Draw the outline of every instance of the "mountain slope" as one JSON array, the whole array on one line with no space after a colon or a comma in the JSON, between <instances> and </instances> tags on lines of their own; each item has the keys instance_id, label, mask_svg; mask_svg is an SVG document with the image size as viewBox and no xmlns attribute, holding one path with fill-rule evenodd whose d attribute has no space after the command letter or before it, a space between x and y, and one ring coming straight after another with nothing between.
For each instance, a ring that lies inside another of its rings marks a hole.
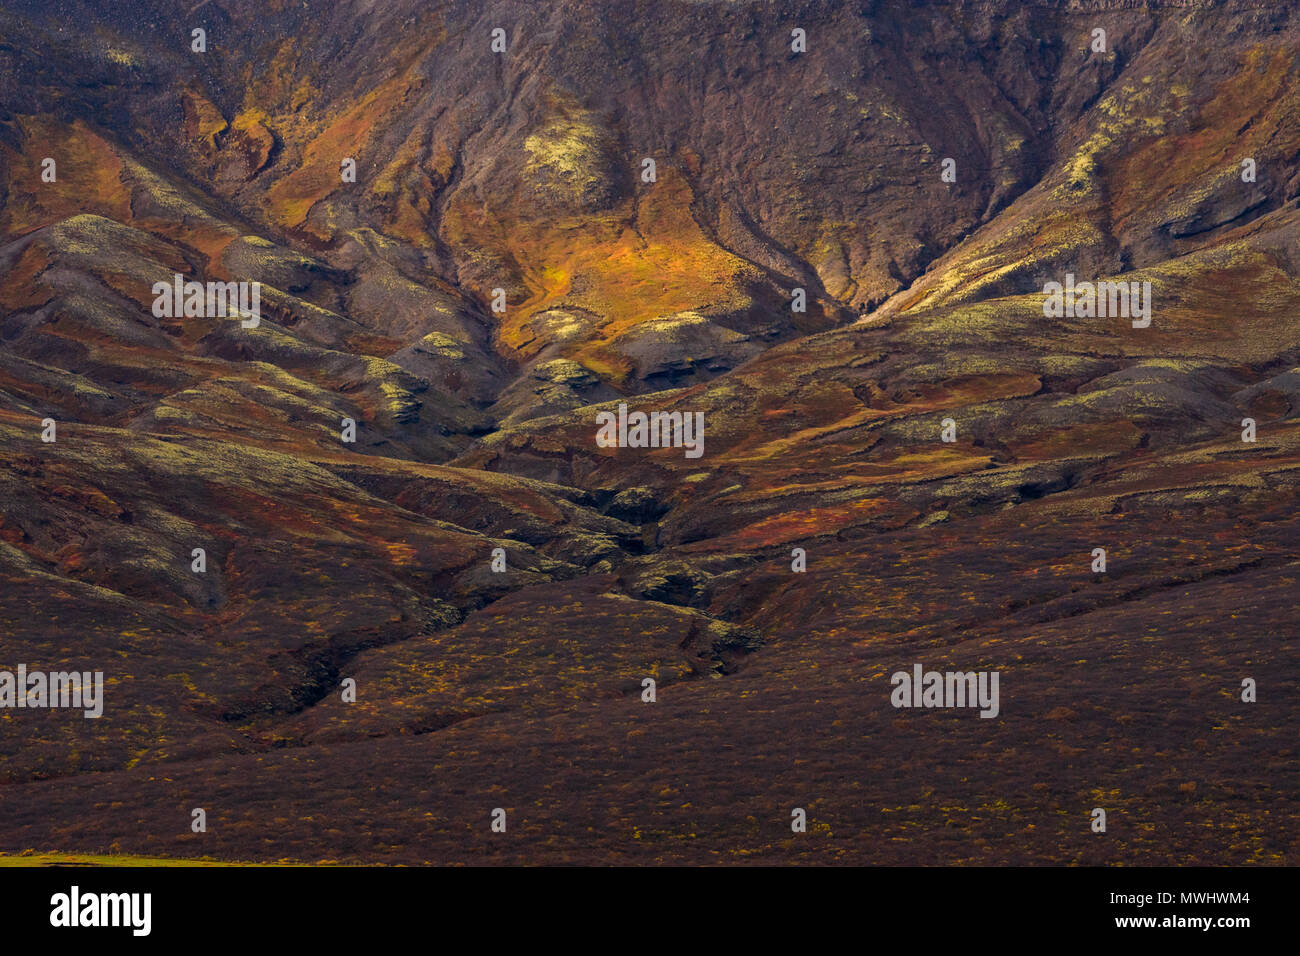
<instances>
[{"instance_id":1,"label":"mountain slope","mask_svg":"<svg viewBox=\"0 0 1300 956\"><path fill-rule=\"evenodd\" d=\"M1300 561L1294 504L1300 469L1298 13L1245 3L735 2L170 3L20 2L0 11L0 668L104 670L106 715L0 709L0 850L379 862L1279 863L1296 849L1293 609ZM938 670L998 670L1004 691L999 718L890 707L891 675L919 663ZM601 446L597 415L628 410L704 415L703 450ZM1150 319L1044 314L1046 285L1070 281L1150 282ZM154 283L258 281L261 319L156 314ZM498 805L513 821L505 840L486 825ZM791 808L808 809L809 833L790 832ZM189 812L205 806L210 831L191 833ZM1095 806L1108 809L1108 834L1088 830ZM1241 703L1242 679L1259 682L1259 703Z\"/></svg>"}]
</instances>

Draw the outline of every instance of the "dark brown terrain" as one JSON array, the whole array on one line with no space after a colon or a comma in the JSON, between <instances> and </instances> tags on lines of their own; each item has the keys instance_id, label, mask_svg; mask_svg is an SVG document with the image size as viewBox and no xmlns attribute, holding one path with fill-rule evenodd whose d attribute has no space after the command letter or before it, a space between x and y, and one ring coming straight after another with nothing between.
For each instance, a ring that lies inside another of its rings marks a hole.
<instances>
[{"instance_id":1,"label":"dark brown terrain","mask_svg":"<svg viewBox=\"0 0 1300 956\"><path fill-rule=\"evenodd\" d=\"M247 861L429 863L1282 864L1300 852L1300 514L1300 6L1218 0L1177 2L522 0L216 0L205 3L0 1L0 669L103 670L106 712L0 709L0 853L93 853ZM890 674L925 668L1000 672L1001 713L893 708ZM597 446L596 413L618 407L705 413L704 453ZM261 322L154 315L152 286L178 272L193 280L262 282ZM1152 319L1045 317L1043 287L1067 275L1152 283ZM792 808L807 809L808 832L791 832Z\"/></svg>"}]
</instances>

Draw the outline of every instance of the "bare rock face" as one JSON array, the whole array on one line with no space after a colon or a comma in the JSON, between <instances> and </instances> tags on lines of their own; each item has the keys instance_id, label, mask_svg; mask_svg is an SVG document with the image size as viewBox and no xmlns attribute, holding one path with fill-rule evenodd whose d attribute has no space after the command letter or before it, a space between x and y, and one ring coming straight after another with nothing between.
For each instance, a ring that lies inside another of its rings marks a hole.
<instances>
[{"instance_id":1,"label":"bare rock face","mask_svg":"<svg viewBox=\"0 0 1300 956\"><path fill-rule=\"evenodd\" d=\"M18 1L0 12L0 667L106 671L105 719L50 709L0 719L1 851L99 849L108 831L122 854L364 862L726 862L1203 864L1283 861L1295 847L1293 729L1240 699L1242 679L1292 686L1300 471L1300 15L1288 5L964 2L813 3L551 0L139 3ZM892 708L890 675L919 663L939 669L999 671L1007 698L996 721ZM157 284L258 283L258 319L158 307ZM479 844L464 835L488 791L528 803L532 840ZM1121 841L1085 841L1078 830L1098 796L1145 821ZM812 795L833 839L799 839L771 821L796 793ZM200 850L174 824L176 790L212 794L212 830ZM1098 282L1123 282L1125 314L1081 306ZM1052 284L1069 284L1069 311L1046 308Z\"/></svg>"}]
</instances>

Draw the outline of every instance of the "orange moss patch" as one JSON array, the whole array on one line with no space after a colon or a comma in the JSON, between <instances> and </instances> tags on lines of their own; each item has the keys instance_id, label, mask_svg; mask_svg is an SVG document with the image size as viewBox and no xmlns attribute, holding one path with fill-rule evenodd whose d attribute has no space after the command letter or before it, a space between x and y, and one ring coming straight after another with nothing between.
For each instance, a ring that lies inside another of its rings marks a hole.
<instances>
[{"instance_id":1,"label":"orange moss patch","mask_svg":"<svg viewBox=\"0 0 1300 956\"><path fill-rule=\"evenodd\" d=\"M228 124L218 108L199 91L187 88L181 94L184 128L186 137L192 141L199 152L210 157L217 152L217 136L228 128Z\"/></svg>"},{"instance_id":2,"label":"orange moss patch","mask_svg":"<svg viewBox=\"0 0 1300 956\"><path fill-rule=\"evenodd\" d=\"M123 164L113 146L78 120L69 125L44 117L18 116L17 120L26 134L25 149L18 153L2 145L7 162L0 165L7 177L8 198L0 212L0 232L13 236L80 214L92 213L122 222L131 220L130 193L122 180ZM47 157L56 160L56 182L42 182L42 162Z\"/></svg>"},{"instance_id":3,"label":"orange moss patch","mask_svg":"<svg viewBox=\"0 0 1300 956\"><path fill-rule=\"evenodd\" d=\"M139 218L133 225L187 248L197 251L206 258L205 270L207 278L227 280L234 278L222 264L222 256L226 248L239 237L239 233L231 228L201 223L167 221L150 218ZM189 267L181 260L175 260L180 263L174 270L187 274Z\"/></svg>"},{"instance_id":4,"label":"orange moss patch","mask_svg":"<svg viewBox=\"0 0 1300 956\"><path fill-rule=\"evenodd\" d=\"M726 538L725 543L715 542L726 549L743 548L761 548L835 533L842 529L900 509L899 503L890 499L865 498L838 505L807 509L776 515L754 522L741 531Z\"/></svg>"},{"instance_id":5,"label":"orange moss patch","mask_svg":"<svg viewBox=\"0 0 1300 956\"><path fill-rule=\"evenodd\" d=\"M271 216L277 223L290 228L302 227L314 205L343 187L340 164L345 157L356 159L377 136L379 124L400 107L413 88L412 81L398 75L377 87L332 122L307 145L300 168L275 183L268 192ZM328 233L317 229L307 230L321 239L328 239Z\"/></svg>"},{"instance_id":6,"label":"orange moss patch","mask_svg":"<svg viewBox=\"0 0 1300 956\"><path fill-rule=\"evenodd\" d=\"M1018 458L1033 461L1049 460L1084 455L1102 455L1121 452L1137 447L1142 437L1143 431L1129 421L1089 423L1054 429L1025 442L1008 442L1008 449Z\"/></svg>"},{"instance_id":7,"label":"orange moss patch","mask_svg":"<svg viewBox=\"0 0 1300 956\"><path fill-rule=\"evenodd\" d=\"M1116 163L1116 175L1109 177L1115 230L1121 229L1127 218L1140 208L1161 205L1185 191L1188 183L1198 182L1218 171L1228 171L1235 180L1241 158L1258 157L1283 147L1289 156L1300 143L1300 109L1293 50L1256 46L1247 53L1239 69L1221 87L1197 115L1192 129L1183 135L1156 137Z\"/></svg>"},{"instance_id":8,"label":"orange moss patch","mask_svg":"<svg viewBox=\"0 0 1300 956\"><path fill-rule=\"evenodd\" d=\"M432 212L432 198L438 190L434 181L420 166L421 156L426 149L424 129L417 126L408 136L393 158L376 179L371 190L372 195L393 210L386 219L387 230L393 235L426 249L434 244L428 228L428 219Z\"/></svg>"},{"instance_id":9,"label":"orange moss patch","mask_svg":"<svg viewBox=\"0 0 1300 956\"><path fill-rule=\"evenodd\" d=\"M577 343L567 354L598 372L617 375L626 372L624 361L603 348L610 339L644 321L712 304L743 305L747 300L740 281L757 276L752 266L714 243L700 228L690 212L694 196L686 180L673 170L662 166L658 182L624 203L614 213L577 219L522 221L505 224L463 199L448 211L448 235L458 244L495 251L502 261L516 267L529 295L521 304L511 303L499 330L500 342L529 359L548 344L537 337L527 322L535 313L568 306L580 308L604 318L590 341Z\"/></svg>"},{"instance_id":10,"label":"orange moss patch","mask_svg":"<svg viewBox=\"0 0 1300 956\"><path fill-rule=\"evenodd\" d=\"M343 347L348 351L359 354L380 357L388 356L401 349L406 343L398 339L370 333L358 332L345 337Z\"/></svg>"},{"instance_id":11,"label":"orange moss patch","mask_svg":"<svg viewBox=\"0 0 1300 956\"><path fill-rule=\"evenodd\" d=\"M8 311L18 311L42 306L52 298L52 293L45 287L36 283L36 278L50 263L47 255L42 247L34 243L26 248L12 270L0 277L0 307Z\"/></svg>"}]
</instances>

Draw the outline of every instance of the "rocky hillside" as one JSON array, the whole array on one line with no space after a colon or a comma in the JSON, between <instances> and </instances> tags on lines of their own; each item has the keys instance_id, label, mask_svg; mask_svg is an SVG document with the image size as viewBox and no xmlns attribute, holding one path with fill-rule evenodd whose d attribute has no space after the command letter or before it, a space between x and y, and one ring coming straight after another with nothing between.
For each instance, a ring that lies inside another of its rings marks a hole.
<instances>
[{"instance_id":1,"label":"rocky hillside","mask_svg":"<svg viewBox=\"0 0 1300 956\"><path fill-rule=\"evenodd\" d=\"M1300 594L1300 9L1227 0L1161 2L530 0L139 0L4 0L0 29L0 669L104 671L105 714L0 708L0 850L362 862L1283 863L1298 850L1295 605ZM892 673L924 668L1000 673L1000 715L891 707ZM598 415L703 414L702 452L598 442ZM157 309L156 282L260 283L259 321ZM1049 286L1102 280L1146 288L1149 323L1096 309L1045 310Z\"/></svg>"}]
</instances>

